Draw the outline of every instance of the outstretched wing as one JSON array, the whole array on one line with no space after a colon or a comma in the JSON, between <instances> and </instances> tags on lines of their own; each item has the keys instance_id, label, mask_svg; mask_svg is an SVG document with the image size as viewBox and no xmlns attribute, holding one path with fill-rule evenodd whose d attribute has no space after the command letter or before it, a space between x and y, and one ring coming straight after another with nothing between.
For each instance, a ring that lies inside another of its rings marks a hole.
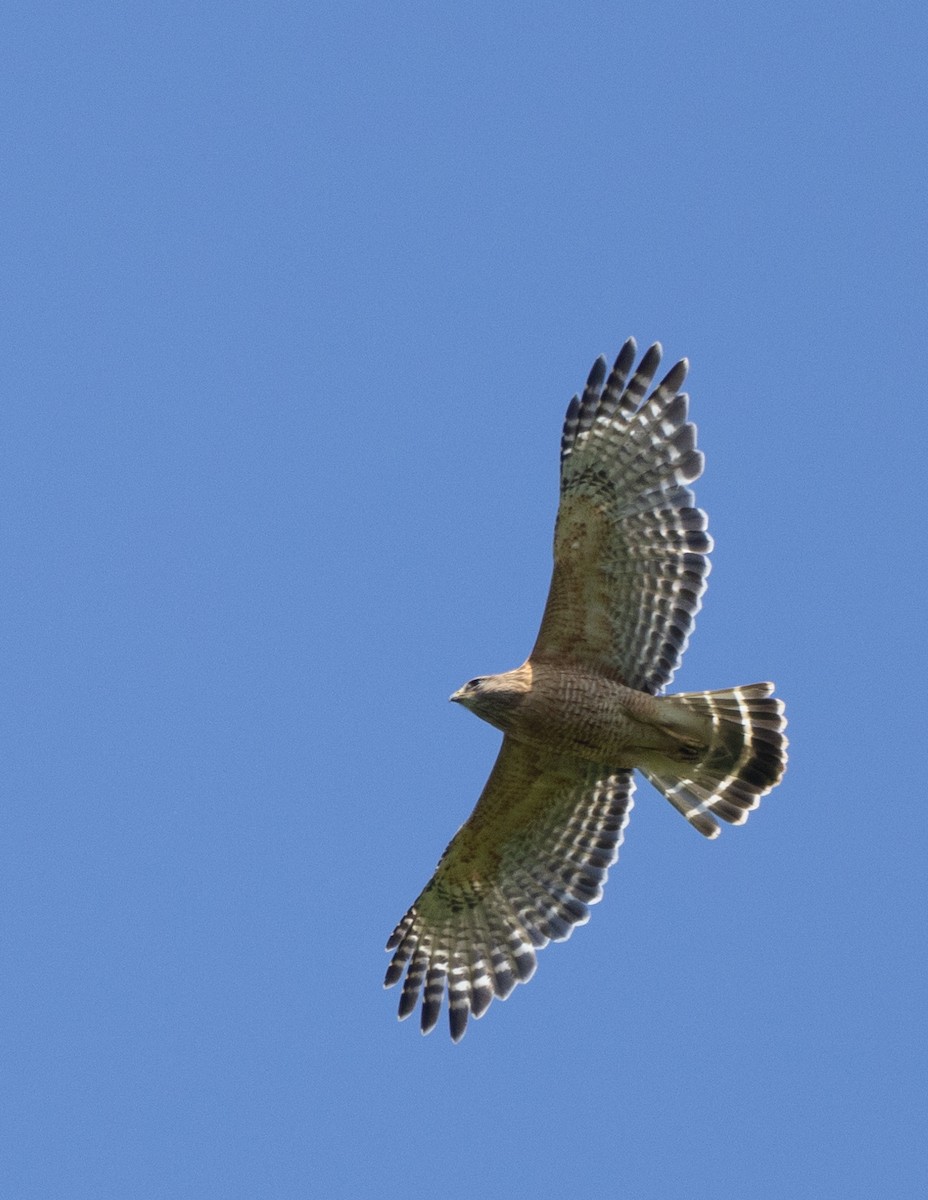
<instances>
[{"instance_id":1,"label":"outstretched wing","mask_svg":"<svg viewBox=\"0 0 928 1200\"><path fill-rule=\"evenodd\" d=\"M573 762L506 737L476 809L446 849L429 884L396 927L386 947L394 952L384 984L392 987L407 972L398 1009L401 1020L413 1013L422 992L421 1030L425 1034L435 1026L447 988L451 1037L456 1041L463 1037L469 1015L481 1017L495 996L504 1000L518 983L527 981L535 971L537 950L552 940L563 940L589 917L588 906L600 900L610 864L615 861L632 804L632 771L609 772L592 764Z\"/></svg>"},{"instance_id":2,"label":"outstretched wing","mask_svg":"<svg viewBox=\"0 0 928 1200\"><path fill-rule=\"evenodd\" d=\"M662 357L659 343L649 347L633 377L625 384L637 353L633 338L624 345L609 376L604 357L595 362L582 397L574 397L567 411L561 448L561 495L554 542L554 569L549 595L532 659L574 662L615 672L625 685L654 694L666 687L680 663L698 612L710 567L707 555L712 547L705 516L687 485L701 475L704 458L696 448L696 428L687 421L687 396L678 391L689 367L685 359L675 365L646 400L645 396Z\"/></svg>"}]
</instances>

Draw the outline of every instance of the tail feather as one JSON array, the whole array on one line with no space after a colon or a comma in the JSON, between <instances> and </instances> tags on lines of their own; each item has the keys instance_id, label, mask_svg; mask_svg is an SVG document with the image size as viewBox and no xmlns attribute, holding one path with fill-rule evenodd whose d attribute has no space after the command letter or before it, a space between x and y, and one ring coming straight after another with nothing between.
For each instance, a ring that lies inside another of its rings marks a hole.
<instances>
[{"instance_id":1,"label":"tail feather","mask_svg":"<svg viewBox=\"0 0 928 1200\"><path fill-rule=\"evenodd\" d=\"M720 691L680 694L663 698L674 705L678 718L691 727L708 731L708 746L692 763L667 759L642 770L646 777L702 835L714 839L721 831L713 815L733 824L742 824L764 796L781 780L787 763L784 704L773 697L774 684L760 683Z\"/></svg>"}]
</instances>

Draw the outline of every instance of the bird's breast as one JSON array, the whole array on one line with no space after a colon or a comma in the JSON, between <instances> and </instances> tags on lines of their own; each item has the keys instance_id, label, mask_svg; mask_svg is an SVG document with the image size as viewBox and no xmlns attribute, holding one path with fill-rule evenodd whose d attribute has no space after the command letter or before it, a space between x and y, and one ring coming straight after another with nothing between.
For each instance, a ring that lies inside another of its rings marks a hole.
<instances>
[{"instance_id":1,"label":"bird's breast","mask_svg":"<svg viewBox=\"0 0 928 1200\"><path fill-rule=\"evenodd\" d=\"M636 691L614 680L583 668L532 663L532 686L512 716L510 734L564 753L619 767L636 765L637 751L662 748L664 740L657 728L659 700L645 693Z\"/></svg>"}]
</instances>

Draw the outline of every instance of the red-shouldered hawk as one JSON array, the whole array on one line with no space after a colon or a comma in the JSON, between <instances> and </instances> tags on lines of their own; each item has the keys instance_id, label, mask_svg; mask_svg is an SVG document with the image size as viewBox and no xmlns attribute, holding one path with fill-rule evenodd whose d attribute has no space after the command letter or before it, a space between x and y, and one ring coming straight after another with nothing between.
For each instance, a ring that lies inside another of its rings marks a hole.
<instances>
[{"instance_id":1,"label":"red-shouldered hawk","mask_svg":"<svg viewBox=\"0 0 928 1200\"><path fill-rule=\"evenodd\" d=\"M629 381L637 344L629 338L609 374L603 357L593 365L582 397L574 396L567 412L561 446L561 484L550 591L536 644L525 664L510 672L473 679L451 696L505 734L496 763L472 815L449 844L431 880L391 935L386 948L394 952L384 983L389 988L405 974L398 1015L407 1018L422 997L421 1030L433 1029L447 990L451 1037L460 1040L470 1015L481 1017L494 997L504 998L535 971L537 950L586 921L615 860L632 805L635 767L707 838L721 832L714 817L738 825L780 779L786 766L785 710L768 682L710 692L662 695L682 659L709 574L707 519L688 487L704 468L694 425L687 421L687 396L678 391L689 366L683 359L645 399L663 351L652 345Z\"/></svg>"}]
</instances>

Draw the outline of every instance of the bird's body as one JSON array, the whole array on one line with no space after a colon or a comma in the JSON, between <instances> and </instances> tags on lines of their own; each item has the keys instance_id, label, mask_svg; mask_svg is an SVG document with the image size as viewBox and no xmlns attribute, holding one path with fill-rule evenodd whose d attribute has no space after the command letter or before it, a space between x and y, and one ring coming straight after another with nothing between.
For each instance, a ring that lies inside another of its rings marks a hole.
<instances>
[{"instance_id":1,"label":"bird's body","mask_svg":"<svg viewBox=\"0 0 928 1200\"><path fill-rule=\"evenodd\" d=\"M640 766L648 756L673 756L684 745L708 745L710 731L703 720L694 718L692 730L673 718L668 698L657 698L630 688L609 675L530 660L512 672L484 678L470 694L461 688L452 698L518 741L619 769Z\"/></svg>"},{"instance_id":2,"label":"bird's body","mask_svg":"<svg viewBox=\"0 0 928 1200\"><path fill-rule=\"evenodd\" d=\"M568 407L561 447L561 497L555 534L553 578L538 638L526 663L512 671L473 679L451 697L503 732L502 748L476 808L447 848L431 880L387 942L393 957L384 983L389 987L405 975L399 1011L406 1018L422 997L422 1031L433 1029L446 991L453 1040L463 1036L469 1015L480 1017L495 997L504 998L535 971L537 948L568 936L600 897L631 811L636 768L707 838L721 832L716 818L738 825L781 778L786 762L783 707L768 682L716 691L663 695L685 650L709 571L707 521L688 486L703 470L694 426L687 421L687 397L678 391L688 365L680 361L646 399L661 353L652 345L629 380L636 344L629 338L609 374L604 358L595 363L584 391Z\"/></svg>"}]
</instances>

